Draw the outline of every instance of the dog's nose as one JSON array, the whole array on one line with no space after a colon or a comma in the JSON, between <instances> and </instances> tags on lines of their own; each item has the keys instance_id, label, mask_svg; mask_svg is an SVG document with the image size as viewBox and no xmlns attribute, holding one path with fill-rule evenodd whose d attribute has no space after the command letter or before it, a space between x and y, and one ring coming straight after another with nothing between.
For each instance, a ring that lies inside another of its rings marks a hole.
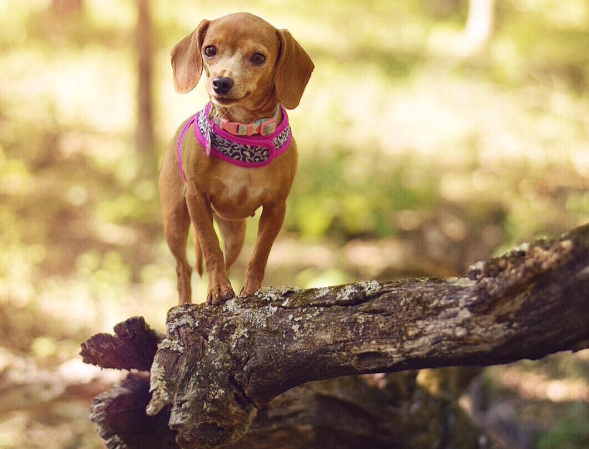
<instances>
[{"instance_id":1,"label":"dog's nose","mask_svg":"<svg viewBox=\"0 0 589 449\"><path fill-rule=\"evenodd\" d=\"M220 95L224 95L228 93L234 85L234 81L230 78L226 77L217 77L213 79L212 85L215 92Z\"/></svg>"}]
</instances>

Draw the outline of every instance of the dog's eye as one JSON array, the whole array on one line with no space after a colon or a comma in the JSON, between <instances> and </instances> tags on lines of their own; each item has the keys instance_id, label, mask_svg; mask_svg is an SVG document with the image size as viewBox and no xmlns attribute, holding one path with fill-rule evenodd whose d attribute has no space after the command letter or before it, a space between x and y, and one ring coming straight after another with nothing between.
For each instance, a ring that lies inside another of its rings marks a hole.
<instances>
[{"instance_id":1,"label":"dog's eye","mask_svg":"<svg viewBox=\"0 0 589 449\"><path fill-rule=\"evenodd\" d=\"M257 53L253 55L251 59L252 63L256 65L260 65L264 63L266 59L266 58L263 54L259 53Z\"/></svg>"},{"instance_id":2,"label":"dog's eye","mask_svg":"<svg viewBox=\"0 0 589 449\"><path fill-rule=\"evenodd\" d=\"M217 50L215 46L207 46L204 52L207 57L212 57L216 55L217 54Z\"/></svg>"}]
</instances>

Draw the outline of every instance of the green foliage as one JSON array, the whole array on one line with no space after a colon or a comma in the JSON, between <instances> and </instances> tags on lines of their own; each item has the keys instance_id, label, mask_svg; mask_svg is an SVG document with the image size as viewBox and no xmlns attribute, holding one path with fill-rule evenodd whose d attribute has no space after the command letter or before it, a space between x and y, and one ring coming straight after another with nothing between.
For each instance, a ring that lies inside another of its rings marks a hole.
<instances>
[{"instance_id":1,"label":"green foliage","mask_svg":"<svg viewBox=\"0 0 589 449\"><path fill-rule=\"evenodd\" d=\"M156 136L161 149L157 155L139 154L133 147L135 96L134 3L129 0L115 0L105 9L98 0L85 0L83 9L66 16L55 16L49 0L0 3L0 118L0 245L0 301L24 301L56 283L85 284L93 308L100 311L107 291L115 302L139 281L173 289L174 272L163 240L153 165L180 121L207 100L202 85L188 97L177 96L170 85L169 48L203 17L213 18L236 9L248 9L291 31L311 54L317 67L300 108L290 114L300 151L299 171L290 198L285 228L301 240L343 245L352 239L406 238L409 227L415 236L433 235L439 211L450 210L464 221L463 227L480 226L502 236L488 239L498 252L539 233L556 233L589 218L588 163L583 151L589 134L586 126L587 44L587 6L581 1L571 1L570 11L559 2L513 0L499 4L497 32L484 59L457 60L451 53L466 18L465 1L300 2L288 17L259 0L247 2L202 0L197 9L187 1L170 6L159 0L152 1L155 41ZM306 286L320 281L326 270L313 268L300 278ZM454 245L464 245L456 254L469 254L467 246L478 243L453 233ZM328 273L329 279L351 279L354 275ZM248 229L248 244L255 240L255 225Z\"/></svg>"},{"instance_id":2,"label":"green foliage","mask_svg":"<svg viewBox=\"0 0 589 449\"><path fill-rule=\"evenodd\" d=\"M288 28L313 57L316 69L299 108L290 114L299 149L299 171L289 199L285 229L297 246L274 247L278 261L269 267L266 283L320 286L382 275L395 278L415 266L464 268L470 263L540 234L555 234L589 220L589 159L587 155L589 105L589 6L585 0L499 0L496 33L485 51L469 58L456 54L467 12L465 0L374 0L370 1L210 0L169 2L152 0L154 31L154 82L157 154L146 154L134 148L136 101L135 1L129 0L84 0L82 10L56 16L51 0L0 1L0 339L10 350L29 355L49 366L75 356L78 341L133 314L141 314L161 329L166 311L176 300L174 263L163 241L154 165L179 124L207 100L202 84L188 96L176 96L172 87L168 50L202 20L244 9L260 15L281 28ZM588 446L581 423L588 420L586 408L568 416L542 439L543 448ZM96 440L72 434L63 440L43 437L41 442L23 441L26 425L0 436L0 447L57 447L100 447ZM350 240L367 240L361 265L346 252ZM559 376L565 378L587 370L585 365L561 363ZM247 251L231 276L238 290ZM256 221L248 225L246 249L254 243ZM201 301L207 284L198 282L194 296ZM383 241L393 254L378 253Z\"/></svg>"},{"instance_id":3,"label":"green foliage","mask_svg":"<svg viewBox=\"0 0 589 449\"><path fill-rule=\"evenodd\" d=\"M287 219L287 226L289 230L314 238L326 236L343 241L359 237L384 237L396 233L394 220L397 212L409 209L416 210L429 210L435 206L437 199L436 185L437 181L436 176L420 176L418 181L409 178L421 170L406 160L402 167L395 163L392 159L374 154L348 152L334 149L333 155L317 156L302 161L293 190L289 198L290 212ZM421 167L422 173L427 172L428 167Z\"/></svg>"},{"instance_id":4,"label":"green foliage","mask_svg":"<svg viewBox=\"0 0 589 449\"><path fill-rule=\"evenodd\" d=\"M576 404L561 418L557 422L550 430L541 436L538 443L538 449L552 449L556 448L563 449L586 449L589 445L589 407L585 404Z\"/></svg>"}]
</instances>

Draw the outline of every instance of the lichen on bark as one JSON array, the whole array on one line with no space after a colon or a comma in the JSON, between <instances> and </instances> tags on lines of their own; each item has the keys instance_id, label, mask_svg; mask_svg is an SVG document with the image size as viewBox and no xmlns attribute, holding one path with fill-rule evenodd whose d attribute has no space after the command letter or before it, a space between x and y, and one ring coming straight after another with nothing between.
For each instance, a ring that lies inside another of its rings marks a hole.
<instances>
[{"instance_id":1,"label":"lichen on bark","mask_svg":"<svg viewBox=\"0 0 589 449\"><path fill-rule=\"evenodd\" d=\"M177 442L182 449L216 447L238 441L246 432L257 412L279 394L301 383L347 375L400 371L449 366L477 365L484 366L525 358L536 359L557 351L587 347L589 340L589 226L584 226L556 240L543 240L517 248L503 256L472 266L465 277L442 279L412 279L382 282L372 281L318 289L266 288L247 298L236 298L219 307L187 305L170 309L167 321L168 336L158 345L151 371L152 400L147 410L150 415L169 412L169 426L177 435Z\"/></svg>"}]
</instances>

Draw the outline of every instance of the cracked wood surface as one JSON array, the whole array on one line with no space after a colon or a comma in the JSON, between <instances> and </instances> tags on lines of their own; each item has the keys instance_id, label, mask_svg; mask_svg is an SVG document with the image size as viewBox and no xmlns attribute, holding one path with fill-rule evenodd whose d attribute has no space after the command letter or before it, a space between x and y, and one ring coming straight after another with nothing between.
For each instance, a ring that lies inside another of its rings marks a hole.
<instances>
[{"instance_id":1,"label":"cracked wood surface","mask_svg":"<svg viewBox=\"0 0 589 449\"><path fill-rule=\"evenodd\" d=\"M465 277L441 279L412 279L393 282L364 282L328 288L304 290L290 288L261 290L251 297L233 299L222 306L190 305L170 309L167 321L167 337L159 344L151 370L151 399L146 414L153 416L165 408L169 411L169 426L177 435L177 444L182 448L211 448L235 442L243 437L259 409L279 394L301 383L339 376L448 366L500 364L524 358L536 359L557 351L589 347L589 227L584 225L554 241L540 241L522 246L499 258L473 265Z\"/></svg>"},{"instance_id":2,"label":"cracked wood surface","mask_svg":"<svg viewBox=\"0 0 589 449\"><path fill-rule=\"evenodd\" d=\"M224 445L222 449L323 449L327 448L350 449L429 449L449 447L456 449L491 449L491 444L481 437L482 433L474 426L469 418L455 402L429 393L417 380L417 372L343 377L301 385L281 394L259 410L244 438L232 444ZM97 397L92 408L91 416L108 448L113 449L180 449L174 440L175 434L169 428L170 406L151 418L143 412L150 399L148 373L131 373L121 384Z\"/></svg>"},{"instance_id":3,"label":"cracked wood surface","mask_svg":"<svg viewBox=\"0 0 589 449\"><path fill-rule=\"evenodd\" d=\"M142 317L134 317L114 326L114 335L103 333L96 334L82 344L80 353L84 362L105 368L150 370L159 343L164 337L155 332L145 321Z\"/></svg>"}]
</instances>

